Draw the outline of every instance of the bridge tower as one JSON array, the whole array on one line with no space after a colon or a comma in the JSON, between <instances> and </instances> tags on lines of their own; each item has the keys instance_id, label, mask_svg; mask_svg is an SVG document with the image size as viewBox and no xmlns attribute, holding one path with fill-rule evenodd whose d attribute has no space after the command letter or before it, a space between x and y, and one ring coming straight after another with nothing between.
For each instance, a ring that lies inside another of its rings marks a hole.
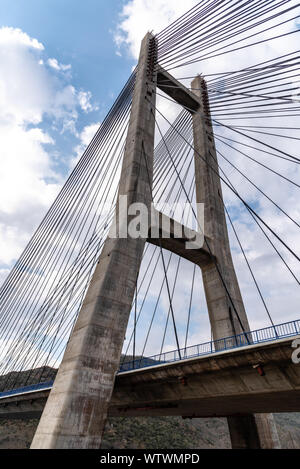
<instances>
[{"instance_id":1,"label":"bridge tower","mask_svg":"<svg viewBox=\"0 0 300 469\"><path fill-rule=\"evenodd\" d=\"M207 91L204 79L198 76L193 80L191 92L157 64L157 46L155 37L148 33L142 41L132 102L132 106L119 187L119 196L127 196L127 204L144 203L150 212L152 193L156 93L156 86L193 114L195 162L196 202L205 204L205 243L201 249L184 251L181 243L173 239L166 239L161 236L162 231L159 225L159 239L148 237L135 239L128 237L107 238L67 347L32 443L31 449L48 448L99 448L107 416L107 412L114 385L115 376L118 371L123 344L145 243L157 244L199 265L202 271L205 292L214 339L231 336L250 330L231 256L225 217L219 173L210 117ZM233 447L276 447L276 428L270 415L229 416L228 421ZM122 232L122 217L116 217L118 232ZM118 198L116 209L117 216L122 210ZM126 223L130 223L130 215Z\"/></svg>"}]
</instances>

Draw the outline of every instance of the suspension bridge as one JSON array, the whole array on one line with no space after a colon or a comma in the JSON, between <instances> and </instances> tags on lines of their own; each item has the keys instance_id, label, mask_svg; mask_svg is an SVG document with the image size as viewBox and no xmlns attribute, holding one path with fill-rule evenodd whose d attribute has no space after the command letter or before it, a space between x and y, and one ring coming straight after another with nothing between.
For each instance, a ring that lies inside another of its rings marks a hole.
<instances>
[{"instance_id":1,"label":"suspension bridge","mask_svg":"<svg viewBox=\"0 0 300 469\"><path fill-rule=\"evenodd\" d=\"M293 340L300 337L299 288L299 211L298 204L299 177L298 136L299 102L298 89L299 51L290 48L298 32L299 4L290 0L256 0L244 2L208 0L201 2L158 34L147 33L142 42L138 64L51 207L0 289L0 418L41 416L31 448L99 448L107 416L144 416L179 415L185 418L226 417L233 448L276 448L279 442L272 412L300 412L300 368L291 360ZM258 63L232 68L241 53L243 62L250 51L279 41L286 43L287 50ZM145 230L137 209L141 204L156 215ZM206 73L206 66L224 59L228 68ZM204 244L187 249L187 242L201 233ZM126 196L126 222L120 200ZM122 235L134 226L138 236ZM118 236L111 236L112 227L117 227ZM204 208L202 221L199 206ZM178 206L186 207L179 214Z\"/></svg>"}]
</instances>

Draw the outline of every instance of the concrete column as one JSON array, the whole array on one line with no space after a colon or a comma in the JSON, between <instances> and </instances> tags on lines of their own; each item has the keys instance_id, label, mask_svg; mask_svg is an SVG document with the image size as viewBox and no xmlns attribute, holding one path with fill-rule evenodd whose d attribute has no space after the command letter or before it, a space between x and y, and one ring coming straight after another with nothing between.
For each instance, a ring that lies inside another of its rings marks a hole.
<instances>
[{"instance_id":1,"label":"concrete column","mask_svg":"<svg viewBox=\"0 0 300 469\"><path fill-rule=\"evenodd\" d=\"M231 416L227 418L228 425L231 439L232 449L280 449L281 447L276 425L273 414L261 413L263 414L255 414L244 416Z\"/></svg>"},{"instance_id":2,"label":"concrete column","mask_svg":"<svg viewBox=\"0 0 300 469\"><path fill-rule=\"evenodd\" d=\"M250 329L232 259L229 241L222 195L222 191L212 126L206 82L201 76L196 76L191 85L192 91L200 97L200 107L197 113L193 113L193 125L195 156L195 167L196 199L197 203L204 203L204 227L206 236L210 237L209 245L216 258L218 268L212 263L202 268L202 274L212 332L215 340L239 334L243 332L241 324L246 332ZM228 424L233 448L253 448L258 447L265 448L280 447L275 423L272 414L261 414L242 417L228 417ZM220 272L228 291L229 296L221 280ZM237 311L239 320L234 310L232 301Z\"/></svg>"},{"instance_id":3,"label":"concrete column","mask_svg":"<svg viewBox=\"0 0 300 469\"><path fill-rule=\"evenodd\" d=\"M260 449L260 442L254 415L246 415L248 416L228 417L227 419L231 440L232 449Z\"/></svg>"},{"instance_id":4,"label":"concrete column","mask_svg":"<svg viewBox=\"0 0 300 469\"><path fill-rule=\"evenodd\" d=\"M31 446L32 449L47 448L99 448L107 416L107 411L113 390L116 373L119 367L121 353L134 294L136 281L146 239L127 239L107 239L104 246L77 321L66 350ZM148 33L142 43L133 98L131 114L121 174L119 195L127 195L129 204L137 202L144 203L150 208L152 187L154 137L155 122L154 118L156 77L155 62L156 44L152 35Z\"/></svg>"},{"instance_id":5,"label":"concrete column","mask_svg":"<svg viewBox=\"0 0 300 469\"><path fill-rule=\"evenodd\" d=\"M191 84L192 89L200 98L200 107L197 113L193 113L193 125L195 158L196 203L204 203L204 218L205 234L210 238L209 245L216 258L218 267L213 263L202 269L203 280L209 314L214 340L239 334L243 331L232 304L233 302L245 332L250 330L239 287L232 260L229 242L222 196L222 191L218 168L216 152L209 110L208 96L205 81L198 75ZM230 294L231 301L222 282L218 269Z\"/></svg>"},{"instance_id":6,"label":"concrete column","mask_svg":"<svg viewBox=\"0 0 300 469\"><path fill-rule=\"evenodd\" d=\"M276 425L275 420L273 414L262 413L260 414L254 414L258 433L260 444L261 449L281 449L281 445Z\"/></svg>"}]
</instances>

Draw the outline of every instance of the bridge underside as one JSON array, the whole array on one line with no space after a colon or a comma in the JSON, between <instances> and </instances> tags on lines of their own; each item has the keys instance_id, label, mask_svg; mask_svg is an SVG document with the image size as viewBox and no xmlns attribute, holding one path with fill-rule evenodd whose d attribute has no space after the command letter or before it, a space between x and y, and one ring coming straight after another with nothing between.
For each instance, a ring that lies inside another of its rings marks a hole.
<instances>
[{"instance_id":1,"label":"bridge underside","mask_svg":"<svg viewBox=\"0 0 300 469\"><path fill-rule=\"evenodd\" d=\"M109 409L109 416L170 416L195 417L220 417L255 413L284 412L300 412L300 365L295 365L291 359L293 339L283 339L275 342L246 347L233 351L221 352L211 356L204 356L173 363L119 374L116 379L114 391ZM40 416L50 391L41 391L0 399L0 418L27 418Z\"/></svg>"}]
</instances>

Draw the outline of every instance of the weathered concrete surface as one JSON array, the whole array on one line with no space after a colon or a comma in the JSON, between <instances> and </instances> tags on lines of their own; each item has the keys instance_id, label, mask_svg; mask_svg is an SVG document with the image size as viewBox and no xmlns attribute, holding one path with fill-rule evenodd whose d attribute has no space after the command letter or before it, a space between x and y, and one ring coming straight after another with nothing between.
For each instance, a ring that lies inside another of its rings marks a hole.
<instances>
[{"instance_id":1,"label":"weathered concrete surface","mask_svg":"<svg viewBox=\"0 0 300 469\"><path fill-rule=\"evenodd\" d=\"M250 414L237 417L233 416L227 417L228 426L230 434L232 449L280 449L281 446L275 421L272 414L260 413L262 414Z\"/></svg>"},{"instance_id":2,"label":"weathered concrete surface","mask_svg":"<svg viewBox=\"0 0 300 469\"><path fill-rule=\"evenodd\" d=\"M192 92L160 66L159 65L157 73L157 87L169 96L179 104L185 108L189 111L194 111L198 110L199 106L200 100L196 94Z\"/></svg>"},{"instance_id":3,"label":"weathered concrete surface","mask_svg":"<svg viewBox=\"0 0 300 469\"><path fill-rule=\"evenodd\" d=\"M123 239L115 239L107 238L77 321L71 336L51 392L32 443L31 448L99 448L107 414L107 410L113 389L115 377L119 365L121 353L134 293L136 281L146 239L134 239L128 237ZM155 44L152 34L147 34L142 43L133 97L131 114L124 155L119 190L119 195L128 195L128 205L137 202L143 203L150 209L152 186L154 136L155 119L154 121L156 73L153 67L155 63Z\"/></svg>"},{"instance_id":4,"label":"weathered concrete surface","mask_svg":"<svg viewBox=\"0 0 300 469\"><path fill-rule=\"evenodd\" d=\"M292 338L245 347L231 351L219 352L211 356L204 356L164 365L118 374L115 381L115 387L109 407L109 416L161 416L206 417L247 416L253 413L259 413L256 432L261 432L261 426L268 422L269 417L263 414L267 412L300 412L300 365L296 365L291 361L292 345ZM0 417L7 417L12 414L21 416L23 412L33 411L32 404L39 399L34 410L37 416L44 404L46 393L42 391L19 396L0 399ZM261 376L253 366L258 364L262 365L265 375ZM264 433L272 438L272 425L265 428ZM242 424L242 423L237 425L237 430Z\"/></svg>"},{"instance_id":5,"label":"weathered concrete surface","mask_svg":"<svg viewBox=\"0 0 300 469\"><path fill-rule=\"evenodd\" d=\"M241 416L237 419L236 417L228 417L227 419L231 440L231 444L233 449L260 449L260 442L254 414L249 415Z\"/></svg>"},{"instance_id":6,"label":"weathered concrete surface","mask_svg":"<svg viewBox=\"0 0 300 469\"><path fill-rule=\"evenodd\" d=\"M187 249L185 244L195 239L194 244L198 244L197 241L199 233L183 225L177 221L158 211L153 209L153 220L149 230L149 236L147 241L153 245L160 246L164 249L168 250L196 264L202 268L212 263L212 253L208 251L206 245L202 243L202 238L199 244L199 247L195 247L195 249Z\"/></svg>"},{"instance_id":7,"label":"weathered concrete surface","mask_svg":"<svg viewBox=\"0 0 300 469\"><path fill-rule=\"evenodd\" d=\"M257 414L254 415L256 424L260 446L261 449L280 449L281 447L279 436L276 425L274 417L272 413L265 413Z\"/></svg>"}]
</instances>

